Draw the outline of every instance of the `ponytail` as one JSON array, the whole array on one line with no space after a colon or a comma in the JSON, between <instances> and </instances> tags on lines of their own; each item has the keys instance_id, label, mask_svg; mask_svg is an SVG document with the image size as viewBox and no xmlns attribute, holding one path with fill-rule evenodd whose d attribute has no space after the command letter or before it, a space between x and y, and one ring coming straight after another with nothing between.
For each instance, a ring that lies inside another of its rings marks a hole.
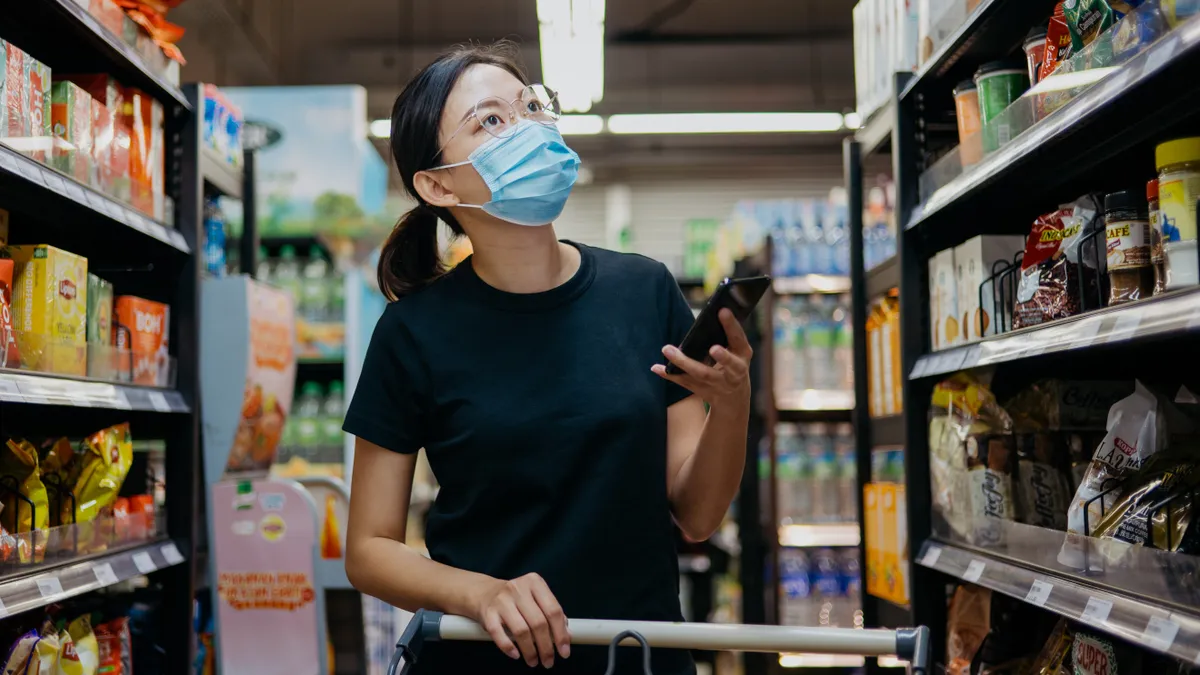
<instances>
[{"instance_id":1,"label":"ponytail","mask_svg":"<svg viewBox=\"0 0 1200 675\"><path fill-rule=\"evenodd\" d=\"M438 217L430 207L422 205L407 212L397 224L382 247L377 270L378 286L390 302L422 289L447 271L439 252L437 229Z\"/></svg>"}]
</instances>

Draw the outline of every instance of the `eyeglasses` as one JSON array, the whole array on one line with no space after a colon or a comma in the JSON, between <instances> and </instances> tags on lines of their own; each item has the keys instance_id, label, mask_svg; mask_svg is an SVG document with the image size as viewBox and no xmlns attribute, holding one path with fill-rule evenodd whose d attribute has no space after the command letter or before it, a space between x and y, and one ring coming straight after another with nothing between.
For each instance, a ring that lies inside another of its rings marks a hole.
<instances>
[{"instance_id":1,"label":"eyeglasses","mask_svg":"<svg viewBox=\"0 0 1200 675\"><path fill-rule=\"evenodd\" d=\"M525 88L517 99L510 101L497 97L489 97L479 100L466 116L461 124L439 149L438 154L465 128L470 124L475 123L490 135L501 139L509 137L516 131L519 122L524 119L548 126L553 125L562 117L557 92L541 84L532 84Z\"/></svg>"}]
</instances>

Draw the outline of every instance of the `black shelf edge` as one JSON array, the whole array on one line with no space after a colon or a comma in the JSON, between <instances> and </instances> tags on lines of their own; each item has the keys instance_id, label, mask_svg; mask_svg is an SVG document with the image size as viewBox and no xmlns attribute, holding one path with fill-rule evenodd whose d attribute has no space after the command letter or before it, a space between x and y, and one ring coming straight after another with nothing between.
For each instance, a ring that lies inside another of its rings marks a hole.
<instances>
[{"instance_id":1,"label":"black shelf edge","mask_svg":"<svg viewBox=\"0 0 1200 675\"><path fill-rule=\"evenodd\" d=\"M872 447L902 446L905 444L905 416L903 412L898 414L871 418L870 422Z\"/></svg>"},{"instance_id":2,"label":"black shelf edge","mask_svg":"<svg viewBox=\"0 0 1200 675\"><path fill-rule=\"evenodd\" d=\"M704 279L697 277L676 277L676 282L682 289L699 288L704 288Z\"/></svg>"},{"instance_id":3,"label":"black shelf edge","mask_svg":"<svg viewBox=\"0 0 1200 675\"><path fill-rule=\"evenodd\" d=\"M1139 90L1153 84L1183 86L1183 90L1195 90L1194 82L1172 80L1164 72L1174 67L1177 71L1200 56L1200 20L1194 17L1132 58L1063 107L1032 126L933 193L926 201L915 209L905 226L906 231L926 224L951 206L973 197L1003 177L1018 175L1025 167L1048 157L1061 157L1066 163L1093 165L1104 158L1096 152L1116 153L1138 137L1151 137L1163 125L1149 120L1142 122L1124 117L1117 103L1128 103L1131 108L1141 104L1133 100L1141 98ZM1082 158L1074 151L1055 154L1054 145L1087 137L1089 130L1107 129L1107 119L1115 116L1122 118L1122 128L1131 132L1121 143L1109 143L1092 152L1090 157Z\"/></svg>"},{"instance_id":4,"label":"black shelf edge","mask_svg":"<svg viewBox=\"0 0 1200 675\"><path fill-rule=\"evenodd\" d=\"M75 407L86 407L166 413L188 413L191 409L179 391L154 387L89 380L38 372L0 369L0 402Z\"/></svg>"},{"instance_id":5,"label":"black shelf edge","mask_svg":"<svg viewBox=\"0 0 1200 675\"><path fill-rule=\"evenodd\" d=\"M886 294L890 289L899 287L900 281L900 269L898 257L894 255L866 271L866 293L868 301Z\"/></svg>"},{"instance_id":6,"label":"black shelf edge","mask_svg":"<svg viewBox=\"0 0 1200 675\"><path fill-rule=\"evenodd\" d=\"M109 221L134 230L168 245L183 253L191 253L189 245L179 230L163 225L130 206L115 200L62 174L55 170L0 143L0 174L28 185L35 193L46 194L84 208Z\"/></svg>"},{"instance_id":7,"label":"black shelf edge","mask_svg":"<svg viewBox=\"0 0 1200 675\"><path fill-rule=\"evenodd\" d=\"M74 0L40 0L30 5L42 5L57 12L67 30L63 37L69 40L71 36L95 50L98 56L97 61L111 65L110 71L126 86L135 86L165 104L170 103L188 112L192 109L181 89L149 66L135 50L101 24L88 11L86 7L82 7Z\"/></svg>"},{"instance_id":8,"label":"black shelf edge","mask_svg":"<svg viewBox=\"0 0 1200 675\"><path fill-rule=\"evenodd\" d=\"M223 195L230 198L241 199L243 190L243 175L241 171L219 157L215 151L207 148L201 148L200 155L201 173L205 181Z\"/></svg>"},{"instance_id":9,"label":"black shelf edge","mask_svg":"<svg viewBox=\"0 0 1200 675\"><path fill-rule=\"evenodd\" d=\"M1101 631L1191 663L1200 658L1200 617L1181 612L1176 608L1122 592L1117 588L1096 585L1069 574L1025 566L986 552L936 540L925 541L917 560L917 564L941 573L1024 601Z\"/></svg>"},{"instance_id":10,"label":"black shelf edge","mask_svg":"<svg viewBox=\"0 0 1200 675\"><path fill-rule=\"evenodd\" d=\"M117 584L139 576L152 573L184 562L184 557L177 545L169 539L163 538L97 554L46 563L28 571L21 571L0 580L0 605L3 609L1 616L8 616L42 607Z\"/></svg>"},{"instance_id":11,"label":"black shelf edge","mask_svg":"<svg viewBox=\"0 0 1200 675\"><path fill-rule=\"evenodd\" d=\"M854 134L854 138L860 145L863 156L870 155L883 148L886 144L890 145L894 124L896 108L896 103L894 98L872 114Z\"/></svg>"},{"instance_id":12,"label":"black shelf edge","mask_svg":"<svg viewBox=\"0 0 1200 675\"><path fill-rule=\"evenodd\" d=\"M987 338L979 342L950 348L920 356L909 375L911 380L944 375L975 367L994 365L1056 353L1125 344L1200 331L1200 287L1171 292L1149 299L1102 309L1066 319Z\"/></svg>"}]
</instances>

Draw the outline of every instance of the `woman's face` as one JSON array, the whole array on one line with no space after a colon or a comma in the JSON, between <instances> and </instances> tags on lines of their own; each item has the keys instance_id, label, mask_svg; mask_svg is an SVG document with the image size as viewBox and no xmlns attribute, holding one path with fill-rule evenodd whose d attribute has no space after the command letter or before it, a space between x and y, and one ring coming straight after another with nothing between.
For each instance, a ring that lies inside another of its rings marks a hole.
<instances>
[{"instance_id":1,"label":"woman's face","mask_svg":"<svg viewBox=\"0 0 1200 675\"><path fill-rule=\"evenodd\" d=\"M474 150L494 138L482 127L489 121L476 119L473 114L477 102L484 98L493 97L506 101L518 100L526 86L510 72L497 66L478 64L467 69L453 88L444 108L439 131L439 146L443 146L440 163L449 164L465 161ZM473 167L468 164L439 172L447 189L455 194L462 203L483 204L491 199L491 192Z\"/></svg>"}]
</instances>

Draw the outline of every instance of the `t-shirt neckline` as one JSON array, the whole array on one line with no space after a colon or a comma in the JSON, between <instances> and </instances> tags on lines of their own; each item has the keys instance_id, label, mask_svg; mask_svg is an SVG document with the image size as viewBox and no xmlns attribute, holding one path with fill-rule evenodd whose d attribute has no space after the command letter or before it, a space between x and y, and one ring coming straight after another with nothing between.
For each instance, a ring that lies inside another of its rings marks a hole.
<instances>
[{"instance_id":1,"label":"t-shirt neckline","mask_svg":"<svg viewBox=\"0 0 1200 675\"><path fill-rule=\"evenodd\" d=\"M550 309L572 301L577 298L590 287L595 275L594 253L587 246L568 240L560 240L577 249L580 254L580 265L571 278L558 286L541 292L523 294L503 291L490 285L478 276L473 267L472 256L469 256L457 266L463 270L464 281L474 295L490 307L514 311L540 311Z\"/></svg>"}]
</instances>

